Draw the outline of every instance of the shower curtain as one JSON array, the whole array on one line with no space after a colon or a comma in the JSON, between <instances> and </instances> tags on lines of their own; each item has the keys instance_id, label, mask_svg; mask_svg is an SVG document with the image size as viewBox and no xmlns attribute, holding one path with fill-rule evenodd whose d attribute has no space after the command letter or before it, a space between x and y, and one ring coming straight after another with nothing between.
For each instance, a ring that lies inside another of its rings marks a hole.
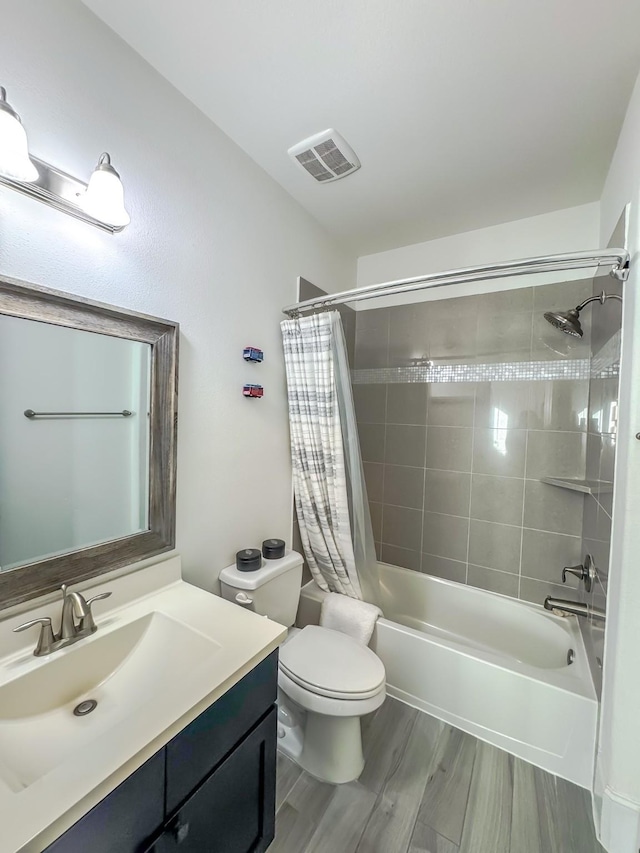
<instances>
[{"instance_id":1,"label":"shower curtain","mask_svg":"<svg viewBox=\"0 0 640 853\"><path fill-rule=\"evenodd\" d=\"M314 579L321 589L377 603L377 565L359 445L346 348L340 315L335 311L281 322L287 376L295 502L305 556Z\"/></svg>"}]
</instances>

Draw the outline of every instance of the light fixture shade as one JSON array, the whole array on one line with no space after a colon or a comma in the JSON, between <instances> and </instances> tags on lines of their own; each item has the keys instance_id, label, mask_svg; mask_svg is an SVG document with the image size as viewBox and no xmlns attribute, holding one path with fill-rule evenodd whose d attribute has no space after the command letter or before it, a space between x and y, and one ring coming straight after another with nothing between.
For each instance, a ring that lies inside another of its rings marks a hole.
<instances>
[{"instance_id":1,"label":"light fixture shade","mask_svg":"<svg viewBox=\"0 0 640 853\"><path fill-rule=\"evenodd\" d=\"M6 177L23 182L31 183L38 179L38 172L29 157L27 137L19 117L6 101L6 90L0 86L0 174Z\"/></svg>"},{"instance_id":2,"label":"light fixture shade","mask_svg":"<svg viewBox=\"0 0 640 853\"><path fill-rule=\"evenodd\" d=\"M100 221L116 227L124 227L130 223L130 217L124 206L124 189L119 175L111 165L109 155L105 153L101 155L98 165L92 174L86 192L79 198L79 204L86 213Z\"/></svg>"}]
</instances>

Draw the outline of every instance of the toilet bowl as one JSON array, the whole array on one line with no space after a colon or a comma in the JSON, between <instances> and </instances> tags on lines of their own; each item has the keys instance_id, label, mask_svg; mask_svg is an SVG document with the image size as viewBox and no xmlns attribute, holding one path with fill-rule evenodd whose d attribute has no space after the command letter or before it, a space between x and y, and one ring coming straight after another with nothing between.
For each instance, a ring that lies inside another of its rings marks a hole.
<instances>
[{"instance_id":1,"label":"toilet bowl","mask_svg":"<svg viewBox=\"0 0 640 853\"><path fill-rule=\"evenodd\" d=\"M360 718L380 707L385 698L385 672L383 664L373 651L347 634L312 624L300 630L291 627L295 620L300 592L303 557L291 550L282 559L265 561L259 571L241 572L233 565L221 571L220 580L223 597L255 612L280 622L291 629L280 651L278 682L278 747L314 777L334 784L348 782L358 778L364 766Z\"/></svg>"},{"instance_id":2,"label":"toilet bowl","mask_svg":"<svg viewBox=\"0 0 640 853\"><path fill-rule=\"evenodd\" d=\"M318 626L308 626L289 636L281 648L278 679L281 710L279 732L281 749L314 777L334 784L348 782L358 778L364 767L360 718L380 707L385 698L385 671L382 662L372 651L346 634Z\"/></svg>"}]
</instances>

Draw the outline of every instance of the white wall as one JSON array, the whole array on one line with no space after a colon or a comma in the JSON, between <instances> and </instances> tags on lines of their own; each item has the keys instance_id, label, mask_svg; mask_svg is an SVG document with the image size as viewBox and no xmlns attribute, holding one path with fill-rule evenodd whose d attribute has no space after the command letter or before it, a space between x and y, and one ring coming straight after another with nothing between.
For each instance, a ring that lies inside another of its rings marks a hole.
<instances>
[{"instance_id":1,"label":"white wall","mask_svg":"<svg viewBox=\"0 0 640 853\"><path fill-rule=\"evenodd\" d=\"M361 257L358 261L358 286L498 261L516 259L546 254L555 254L595 249L599 244L599 204L593 203L433 240ZM420 300L448 298L503 289L507 287L521 287L561 280L588 277L583 270L572 273L552 274L505 279L484 283L476 283L419 292ZM418 293L406 297L375 301L375 307L407 301L416 301ZM373 302L365 301L355 305L360 310L372 307Z\"/></svg>"},{"instance_id":2,"label":"white wall","mask_svg":"<svg viewBox=\"0 0 640 853\"><path fill-rule=\"evenodd\" d=\"M605 183L600 201L601 221L601 239L604 245L613 231L624 207L635 197L636 190L640 185L640 77L639 75L630 100L624 123Z\"/></svg>"},{"instance_id":3,"label":"white wall","mask_svg":"<svg viewBox=\"0 0 640 853\"><path fill-rule=\"evenodd\" d=\"M640 729L638 725L640 702L640 527L640 443L634 436L640 429L640 251L640 77L635 88L602 196L602 242L606 241L625 205L631 201L628 234L628 246L631 256L630 277L624 288L623 327L620 387L619 429L616 464L611 562L608 599L600 744L596 774L596 790L602 797L601 837L606 848L613 853L636 853L640 844Z\"/></svg>"},{"instance_id":4,"label":"white wall","mask_svg":"<svg viewBox=\"0 0 640 853\"><path fill-rule=\"evenodd\" d=\"M280 307L296 300L296 277L301 274L328 291L355 285L355 264L287 194L217 128L76 0L0 0L2 82L28 130L32 153L85 180L103 149L109 151L126 185L126 199L133 223L120 235L110 236L11 191L0 190L0 273L178 321L181 325L177 542L188 579L213 589L219 568L230 562L237 548L258 544L267 536L291 537L291 497L287 410L279 328ZM240 355L248 343L265 349L265 364L259 367L247 366ZM246 400L240 393L245 380L265 385L264 400Z\"/></svg>"}]
</instances>

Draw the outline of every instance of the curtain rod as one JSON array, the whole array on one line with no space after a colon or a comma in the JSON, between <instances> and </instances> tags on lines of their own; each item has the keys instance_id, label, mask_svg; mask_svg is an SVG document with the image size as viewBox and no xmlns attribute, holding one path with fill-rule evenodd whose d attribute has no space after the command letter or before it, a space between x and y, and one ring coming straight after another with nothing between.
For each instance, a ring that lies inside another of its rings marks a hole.
<instances>
[{"instance_id":1,"label":"curtain rod","mask_svg":"<svg viewBox=\"0 0 640 853\"><path fill-rule=\"evenodd\" d=\"M285 307L282 312L287 316L294 317L305 311L401 293L477 281L482 281L530 274L605 266L611 266L610 275L623 282L628 278L629 253L623 249L608 249L595 251L535 257L465 268L375 284L307 300Z\"/></svg>"}]
</instances>

